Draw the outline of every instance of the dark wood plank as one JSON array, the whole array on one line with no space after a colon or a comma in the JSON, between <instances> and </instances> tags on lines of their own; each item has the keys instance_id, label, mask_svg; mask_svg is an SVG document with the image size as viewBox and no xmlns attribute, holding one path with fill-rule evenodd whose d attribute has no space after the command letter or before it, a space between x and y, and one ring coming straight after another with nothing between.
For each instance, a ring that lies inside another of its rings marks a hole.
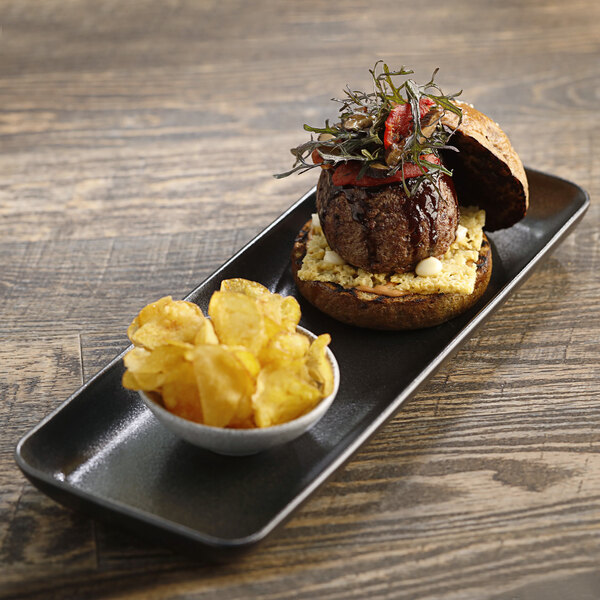
<instances>
[{"instance_id":1,"label":"dark wood plank","mask_svg":"<svg viewBox=\"0 0 600 600\"><path fill-rule=\"evenodd\" d=\"M192 2L18 0L3 3L0 72L0 365L0 598L345 598L578 598L597 598L600 543L599 375L600 341L599 208L595 201L578 229L487 324L365 448L258 550L232 564L215 567L55 505L23 479L12 458L17 439L127 345L124 329L142 304L166 294L182 297L314 184L312 175L276 180L271 176L292 165L288 149L306 138L300 127L332 116L331 99L349 82L355 87L368 85L367 69L378 59L414 67L420 80L440 66L439 81L446 90L464 89L463 96L503 125L527 165L576 181L597 197L600 179L594 144L600 134L597 100L600 73L599 5L591 0L496 3L456 0L440 5L346 2L336 7L311 0L301 3Z\"/></svg>"}]
</instances>

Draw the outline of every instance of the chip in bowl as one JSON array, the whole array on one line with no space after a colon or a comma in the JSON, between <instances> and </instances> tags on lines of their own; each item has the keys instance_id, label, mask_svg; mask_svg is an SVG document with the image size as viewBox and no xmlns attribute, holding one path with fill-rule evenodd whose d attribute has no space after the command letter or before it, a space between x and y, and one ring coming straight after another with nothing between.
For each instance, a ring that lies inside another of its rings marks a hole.
<instances>
[{"instance_id":1,"label":"chip in bowl","mask_svg":"<svg viewBox=\"0 0 600 600\"><path fill-rule=\"evenodd\" d=\"M211 427L248 429L270 427L287 423L310 412L325 398L331 395L334 387L334 373L327 349L331 339L327 333L310 339L299 326L300 308L295 298L272 293L259 283L238 278L223 281L219 290L213 294L208 307L208 317L193 303L165 297L143 308L130 325L128 335L134 346L124 357L125 371L123 378L123 387L140 391L159 399L163 407L179 417Z\"/></svg>"}]
</instances>

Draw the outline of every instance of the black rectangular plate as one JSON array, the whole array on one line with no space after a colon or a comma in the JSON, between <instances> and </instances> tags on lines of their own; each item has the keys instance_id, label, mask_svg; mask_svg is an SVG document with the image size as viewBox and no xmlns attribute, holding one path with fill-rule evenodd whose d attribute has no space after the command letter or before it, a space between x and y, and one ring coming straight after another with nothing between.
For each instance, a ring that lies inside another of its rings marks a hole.
<instances>
[{"instance_id":1,"label":"black rectangular plate","mask_svg":"<svg viewBox=\"0 0 600 600\"><path fill-rule=\"evenodd\" d=\"M512 228L490 234L493 251L493 277L483 299L469 312L438 327L411 332L378 332L346 326L327 317L299 298L303 313L301 324L316 333L329 332L332 336L332 347L341 368L341 386L334 404L317 426L293 442L255 456L239 458L219 456L184 443L165 430L135 395L121 387L122 355L115 359L19 441L15 459L23 472L38 488L61 503L89 512L94 517L124 524L143 535L217 559L227 559L262 540L341 465L401 406L509 295L581 219L590 202L586 192L572 183L529 169L531 204L527 217ZM209 298L224 278L243 277L261 282L273 291L298 296L290 272L290 252L296 234L315 209L313 189L187 297L206 310Z\"/></svg>"}]
</instances>

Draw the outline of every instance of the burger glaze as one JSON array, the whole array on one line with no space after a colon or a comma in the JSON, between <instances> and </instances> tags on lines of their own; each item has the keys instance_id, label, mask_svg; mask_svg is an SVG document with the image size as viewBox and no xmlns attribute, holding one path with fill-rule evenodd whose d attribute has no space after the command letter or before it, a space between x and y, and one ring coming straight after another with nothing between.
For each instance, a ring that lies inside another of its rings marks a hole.
<instances>
[{"instance_id":1,"label":"burger glaze","mask_svg":"<svg viewBox=\"0 0 600 600\"><path fill-rule=\"evenodd\" d=\"M434 183L424 180L409 198L402 184L392 184L370 187L348 186L337 187L333 184L331 170L323 170L318 181L316 203L321 225L329 246L348 263L372 272L412 272L420 261L431 256L440 257L444 255L456 237L458 222L458 205L452 179L444 174L439 175Z\"/></svg>"}]
</instances>

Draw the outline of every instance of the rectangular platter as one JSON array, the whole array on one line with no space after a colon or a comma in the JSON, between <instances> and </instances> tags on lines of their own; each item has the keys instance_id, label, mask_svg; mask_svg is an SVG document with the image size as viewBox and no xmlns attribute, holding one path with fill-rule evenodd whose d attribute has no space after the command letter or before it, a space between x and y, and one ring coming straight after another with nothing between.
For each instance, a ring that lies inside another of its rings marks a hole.
<instances>
[{"instance_id":1,"label":"rectangular platter","mask_svg":"<svg viewBox=\"0 0 600 600\"><path fill-rule=\"evenodd\" d=\"M222 457L183 442L164 429L134 393L121 388L122 354L109 364L20 440L16 449L16 463L32 483L55 500L109 522L122 524L142 535L215 560L228 560L264 539L370 438L511 294L582 218L590 202L586 192L571 182L528 169L532 203L527 217L515 226L489 235L493 250L493 275L485 296L471 311L449 322L433 328L411 332L383 332L358 329L334 321L299 298L303 313L301 325L316 333L330 332L332 336L332 349L340 365L341 379L340 391L329 412L314 428L293 442L251 457ZM210 296L224 278L241 277L255 280L282 294L298 296L290 272L290 253L296 234L314 210L315 194L312 190L186 297L206 311Z\"/></svg>"}]
</instances>

